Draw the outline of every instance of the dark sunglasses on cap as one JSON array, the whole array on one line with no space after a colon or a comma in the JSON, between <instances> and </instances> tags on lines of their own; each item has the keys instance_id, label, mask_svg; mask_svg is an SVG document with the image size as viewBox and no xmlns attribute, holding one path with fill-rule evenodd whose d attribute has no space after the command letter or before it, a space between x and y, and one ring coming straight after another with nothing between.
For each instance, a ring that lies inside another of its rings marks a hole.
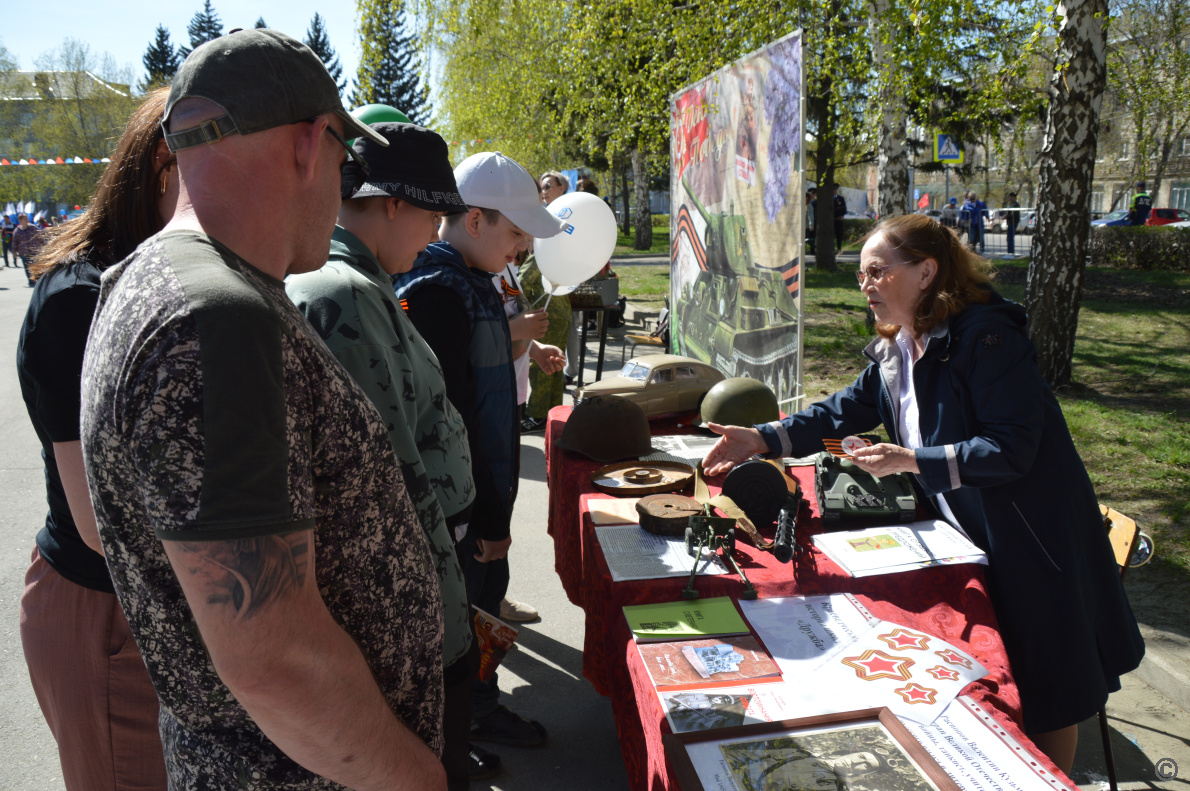
<instances>
[{"instance_id":1,"label":"dark sunglasses on cap","mask_svg":"<svg viewBox=\"0 0 1190 791\"><path fill-rule=\"evenodd\" d=\"M347 165L349 161L354 161L365 177L370 175L371 171L370 167L364 158L353 149L347 142L344 137L328 124L325 130L347 151L349 158L341 166L341 173L343 167ZM318 119L318 117L303 120L297 123L315 123Z\"/></svg>"}]
</instances>

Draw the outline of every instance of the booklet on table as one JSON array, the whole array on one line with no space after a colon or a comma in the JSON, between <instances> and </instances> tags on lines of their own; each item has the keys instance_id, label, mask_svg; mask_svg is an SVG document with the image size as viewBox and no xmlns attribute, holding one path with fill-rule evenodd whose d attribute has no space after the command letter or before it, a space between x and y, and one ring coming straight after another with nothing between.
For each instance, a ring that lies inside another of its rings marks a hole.
<instances>
[{"instance_id":1,"label":"booklet on table","mask_svg":"<svg viewBox=\"0 0 1190 791\"><path fill-rule=\"evenodd\" d=\"M694 638L744 635L749 634L749 628L729 596L705 599L625 606L623 610L636 642L663 642Z\"/></svg>"},{"instance_id":2,"label":"booklet on table","mask_svg":"<svg viewBox=\"0 0 1190 791\"><path fill-rule=\"evenodd\" d=\"M658 690L673 691L692 689L703 689L752 683L779 682L781 677L779 668L757 639L750 635L719 637L688 641L638 644L637 648L645 667Z\"/></svg>"},{"instance_id":3,"label":"booklet on table","mask_svg":"<svg viewBox=\"0 0 1190 791\"><path fill-rule=\"evenodd\" d=\"M890 525L815 535L812 542L853 578L895 573L933 566L968 563L987 564L987 556L968 539L943 520L927 520L904 525Z\"/></svg>"}]
</instances>

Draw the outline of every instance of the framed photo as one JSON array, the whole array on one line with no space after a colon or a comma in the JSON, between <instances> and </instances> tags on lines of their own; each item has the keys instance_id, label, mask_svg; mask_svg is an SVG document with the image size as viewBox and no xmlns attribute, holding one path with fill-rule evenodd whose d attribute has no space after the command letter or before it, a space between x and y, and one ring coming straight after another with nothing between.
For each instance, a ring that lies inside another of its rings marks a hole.
<instances>
[{"instance_id":1,"label":"framed photo","mask_svg":"<svg viewBox=\"0 0 1190 791\"><path fill-rule=\"evenodd\" d=\"M682 791L961 791L958 785L945 773L888 708L879 708L781 721L664 735L664 749Z\"/></svg>"}]
</instances>

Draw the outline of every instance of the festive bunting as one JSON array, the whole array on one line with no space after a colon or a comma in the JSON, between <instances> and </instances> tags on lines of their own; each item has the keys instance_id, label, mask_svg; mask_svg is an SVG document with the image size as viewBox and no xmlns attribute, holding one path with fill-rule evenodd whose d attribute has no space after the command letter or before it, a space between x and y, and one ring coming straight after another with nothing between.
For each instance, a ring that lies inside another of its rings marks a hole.
<instances>
[{"instance_id":1,"label":"festive bunting","mask_svg":"<svg viewBox=\"0 0 1190 791\"><path fill-rule=\"evenodd\" d=\"M111 162L109 158L83 158L78 156L68 157L59 156L42 159L32 158L26 159L10 160L6 158L0 158L0 167L9 166L18 166L43 164L47 165L62 164L99 164Z\"/></svg>"}]
</instances>

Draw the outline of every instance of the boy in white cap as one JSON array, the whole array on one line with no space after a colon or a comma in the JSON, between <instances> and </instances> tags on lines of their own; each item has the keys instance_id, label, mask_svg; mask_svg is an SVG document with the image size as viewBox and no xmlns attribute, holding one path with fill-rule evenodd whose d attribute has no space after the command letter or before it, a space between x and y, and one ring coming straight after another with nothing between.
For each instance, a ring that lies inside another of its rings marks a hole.
<instances>
[{"instance_id":1,"label":"boy in white cap","mask_svg":"<svg viewBox=\"0 0 1190 791\"><path fill-rule=\"evenodd\" d=\"M541 205L535 180L521 165L497 151L470 156L455 169L455 179L468 212L445 216L439 233L443 242L429 245L407 273L394 277L395 290L405 310L442 365L449 400L462 415L468 433L476 492L470 523L454 535L470 599L479 608L496 615L507 591L509 576L507 553L511 542L510 525L519 469L519 426L517 420L517 390L511 336L501 297L493 286L492 275L501 273L534 239L557 235L565 226ZM529 747L544 743L547 732L539 723L521 717L498 702L497 678L476 682L471 739ZM530 345L529 357L548 373L559 371L565 361L554 348Z\"/></svg>"}]
</instances>

